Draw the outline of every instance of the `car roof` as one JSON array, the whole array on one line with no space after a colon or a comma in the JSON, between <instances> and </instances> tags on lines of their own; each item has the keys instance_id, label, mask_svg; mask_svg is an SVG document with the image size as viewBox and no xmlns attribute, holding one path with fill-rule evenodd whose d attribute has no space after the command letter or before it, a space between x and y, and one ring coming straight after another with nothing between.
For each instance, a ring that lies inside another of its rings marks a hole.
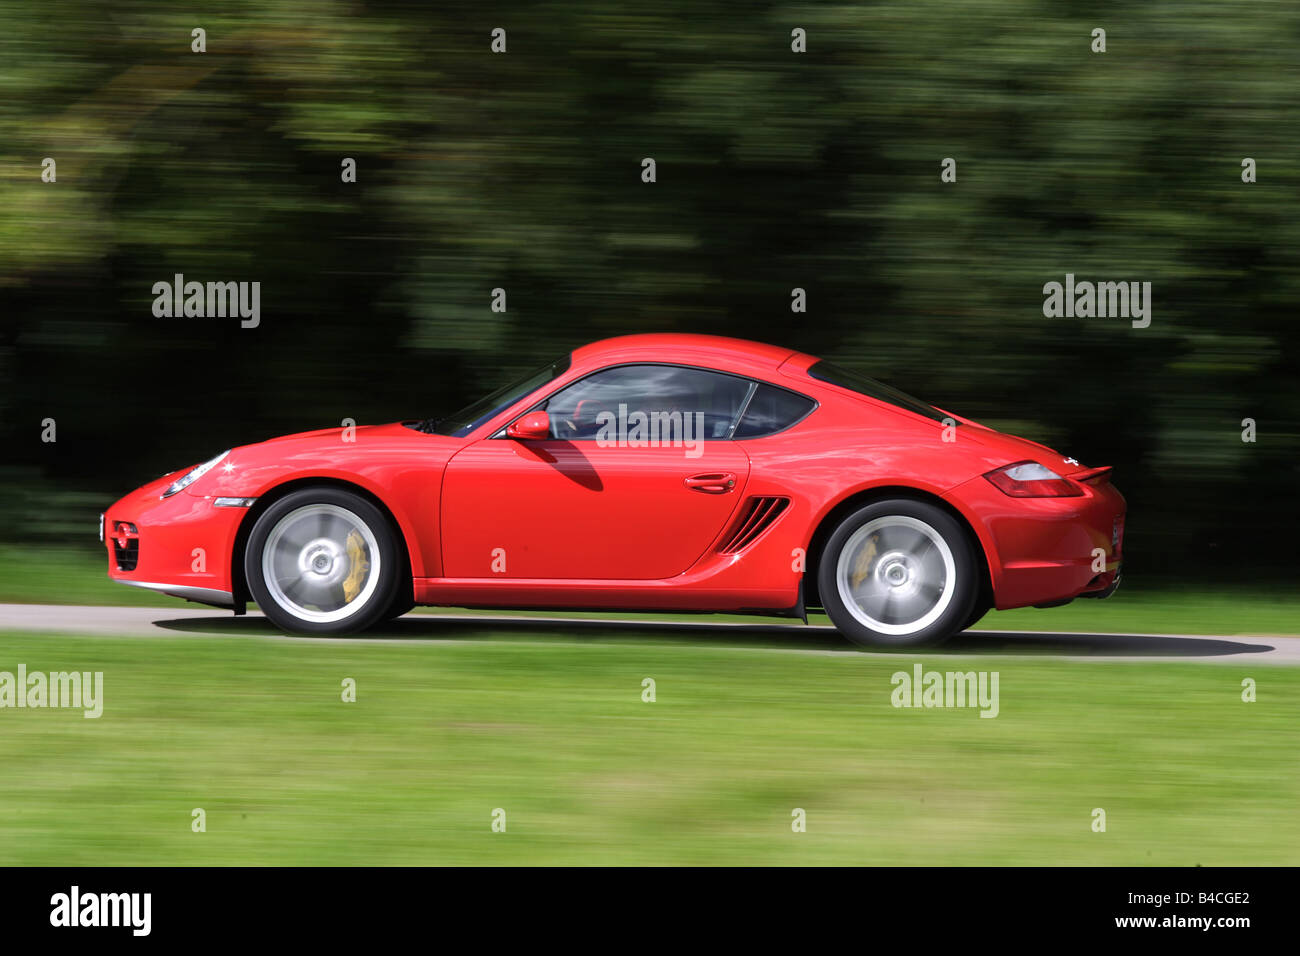
<instances>
[{"instance_id":1,"label":"car roof","mask_svg":"<svg viewBox=\"0 0 1300 956\"><path fill-rule=\"evenodd\" d=\"M621 336L598 341L576 349L572 355L574 364L584 366L612 360L647 360L661 362L682 361L722 369L758 369L775 370L792 357L801 354L793 349L729 337L683 333L654 333Z\"/></svg>"}]
</instances>

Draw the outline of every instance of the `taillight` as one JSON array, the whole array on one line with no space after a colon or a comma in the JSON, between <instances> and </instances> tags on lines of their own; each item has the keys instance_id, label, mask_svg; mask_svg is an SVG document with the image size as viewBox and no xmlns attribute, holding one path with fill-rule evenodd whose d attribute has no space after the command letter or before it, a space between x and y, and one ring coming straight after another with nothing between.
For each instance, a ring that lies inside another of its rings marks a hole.
<instances>
[{"instance_id":1,"label":"taillight","mask_svg":"<svg viewBox=\"0 0 1300 956\"><path fill-rule=\"evenodd\" d=\"M1005 466L985 474L986 478L1006 495L1013 497L1065 497L1080 496L1084 493L1078 486L1037 462L1025 461Z\"/></svg>"}]
</instances>

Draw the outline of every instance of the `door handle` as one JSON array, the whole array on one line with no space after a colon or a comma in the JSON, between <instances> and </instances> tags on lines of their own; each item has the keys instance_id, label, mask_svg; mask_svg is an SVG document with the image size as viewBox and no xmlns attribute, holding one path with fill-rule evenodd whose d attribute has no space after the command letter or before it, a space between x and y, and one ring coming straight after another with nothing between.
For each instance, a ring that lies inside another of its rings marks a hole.
<instances>
[{"instance_id":1,"label":"door handle","mask_svg":"<svg viewBox=\"0 0 1300 956\"><path fill-rule=\"evenodd\" d=\"M735 475L731 473L711 473L686 477L684 481L685 485L692 490L710 494L723 494L732 490L735 485Z\"/></svg>"}]
</instances>

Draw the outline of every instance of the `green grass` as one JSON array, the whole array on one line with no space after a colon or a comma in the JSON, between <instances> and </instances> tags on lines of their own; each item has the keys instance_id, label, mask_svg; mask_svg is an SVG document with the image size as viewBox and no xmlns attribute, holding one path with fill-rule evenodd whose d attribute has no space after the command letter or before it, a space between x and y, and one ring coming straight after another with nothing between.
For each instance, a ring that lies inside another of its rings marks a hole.
<instances>
[{"instance_id":1,"label":"green grass","mask_svg":"<svg viewBox=\"0 0 1300 956\"><path fill-rule=\"evenodd\" d=\"M0 545L0 565L5 571L0 577L0 603L42 603L87 605L176 607L176 600L143 589L121 585L108 579L108 554L95 538L92 524L87 544L77 547L53 548L38 545L24 546L10 544Z\"/></svg>"},{"instance_id":2,"label":"green grass","mask_svg":"<svg viewBox=\"0 0 1300 956\"><path fill-rule=\"evenodd\" d=\"M1113 663L1033 659L807 654L706 642L602 635L525 638L458 626L455 641L417 643L181 636L122 639L0 633L0 670L103 670L105 707L98 721L74 711L0 709L0 865L259 864L1300 864L1300 776L1294 772L1295 728L1300 720L1300 668L1251 664ZM985 720L973 709L895 710L890 675L919 661L936 670L998 670L1001 715ZM1242 678L1258 680L1258 703L1240 701ZM806 809L808 832L791 833L791 810ZM340 702L341 681L356 679L358 702ZM207 833L191 833L191 809L207 812ZM507 833L490 832L493 809L506 810ZM1107 812L1107 833L1091 832L1092 810ZM657 681L657 702L640 700L645 677Z\"/></svg>"},{"instance_id":3,"label":"green grass","mask_svg":"<svg viewBox=\"0 0 1300 956\"><path fill-rule=\"evenodd\" d=\"M1068 631L1092 633L1142 633L1240 635L1300 635L1300 594L1294 591L1272 590L1183 590L1128 588L1126 584L1106 600L1079 599L1059 608L1027 608L991 612L976 626L976 630Z\"/></svg>"}]
</instances>

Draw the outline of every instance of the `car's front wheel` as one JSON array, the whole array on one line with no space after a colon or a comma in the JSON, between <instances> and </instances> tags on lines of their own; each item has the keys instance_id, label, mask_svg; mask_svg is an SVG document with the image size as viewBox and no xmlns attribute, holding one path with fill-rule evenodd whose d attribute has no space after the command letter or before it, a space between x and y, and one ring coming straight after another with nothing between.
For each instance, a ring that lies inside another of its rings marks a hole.
<instances>
[{"instance_id":1,"label":"car's front wheel","mask_svg":"<svg viewBox=\"0 0 1300 956\"><path fill-rule=\"evenodd\" d=\"M245 573L251 595L266 616L278 627L293 632L326 634L359 631L379 621L393 604L402 568L395 535L383 513L366 499L341 489L322 487L298 490L273 503L256 521L245 549Z\"/></svg>"},{"instance_id":2,"label":"car's front wheel","mask_svg":"<svg viewBox=\"0 0 1300 956\"><path fill-rule=\"evenodd\" d=\"M932 504L906 499L892 499L869 504L845 518L828 539L819 564L818 585L826 611L838 629L856 643L881 647L915 647L939 643L959 630L970 615L978 593L976 560L966 534L955 518Z\"/></svg>"}]
</instances>

